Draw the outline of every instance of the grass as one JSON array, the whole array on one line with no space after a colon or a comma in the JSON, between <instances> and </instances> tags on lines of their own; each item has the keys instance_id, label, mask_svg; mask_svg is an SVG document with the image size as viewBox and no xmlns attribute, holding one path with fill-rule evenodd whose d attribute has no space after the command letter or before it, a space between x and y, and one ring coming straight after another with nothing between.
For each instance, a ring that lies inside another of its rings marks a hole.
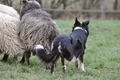
<instances>
[{"instance_id":1,"label":"grass","mask_svg":"<svg viewBox=\"0 0 120 80\"><path fill-rule=\"evenodd\" d=\"M86 52L84 58L85 68L86 72L82 72L80 69L76 69L74 63L75 62L71 62L65 61L65 62L67 66L67 72L65 73L62 72L61 66L61 62L59 61L57 62L57 66L55 69L55 73L52 75L51 75L49 70L45 70L45 68L40 62L37 57L33 56L30 59L31 65L29 66L21 65L19 62L21 58L21 57L17 60L18 61L14 60L12 56L9 58L7 63L0 62L0 80L120 80L120 54L119 56L120 48L120 22L116 20L100 21L102 20L91 20L89 27L90 31L90 36L89 34L88 40L86 45L87 47ZM68 34L71 32L74 21L70 21L56 20L56 21L60 28L61 32L61 34ZM1 54L0 57L1 60L2 58L3 54Z\"/></svg>"}]
</instances>

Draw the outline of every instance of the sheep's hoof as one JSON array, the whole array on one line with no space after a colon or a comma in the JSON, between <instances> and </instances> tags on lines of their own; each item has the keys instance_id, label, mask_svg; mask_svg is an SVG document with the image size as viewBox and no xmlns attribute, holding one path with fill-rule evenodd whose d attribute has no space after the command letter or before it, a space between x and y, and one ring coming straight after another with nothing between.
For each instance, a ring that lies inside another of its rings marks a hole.
<instances>
[{"instance_id":1,"label":"sheep's hoof","mask_svg":"<svg viewBox=\"0 0 120 80\"><path fill-rule=\"evenodd\" d=\"M1 60L1 62L8 62L5 60Z\"/></svg>"},{"instance_id":2,"label":"sheep's hoof","mask_svg":"<svg viewBox=\"0 0 120 80\"><path fill-rule=\"evenodd\" d=\"M7 62L7 60L9 56L10 55L4 54L2 61L3 62Z\"/></svg>"}]
</instances>

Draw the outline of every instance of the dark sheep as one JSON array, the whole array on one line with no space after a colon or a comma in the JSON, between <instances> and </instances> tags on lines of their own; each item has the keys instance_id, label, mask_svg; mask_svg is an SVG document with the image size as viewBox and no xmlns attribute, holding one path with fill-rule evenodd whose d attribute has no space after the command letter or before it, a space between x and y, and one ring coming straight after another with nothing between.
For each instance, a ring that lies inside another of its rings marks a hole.
<instances>
[{"instance_id":1,"label":"dark sheep","mask_svg":"<svg viewBox=\"0 0 120 80\"><path fill-rule=\"evenodd\" d=\"M25 64L26 62L28 66L29 64L29 62L30 52L34 52L34 50L33 50L35 45L40 44L44 46L46 50L46 52L49 52L50 46L53 39L58 35L59 35L59 29L56 23L51 19L50 14L49 14L43 10L42 9L39 3L35 0L21 0L21 5L20 16L21 22L20 20L20 25L18 35L26 50L26 54L25 52L23 59L21 61L23 64L25 60Z\"/></svg>"}]
</instances>

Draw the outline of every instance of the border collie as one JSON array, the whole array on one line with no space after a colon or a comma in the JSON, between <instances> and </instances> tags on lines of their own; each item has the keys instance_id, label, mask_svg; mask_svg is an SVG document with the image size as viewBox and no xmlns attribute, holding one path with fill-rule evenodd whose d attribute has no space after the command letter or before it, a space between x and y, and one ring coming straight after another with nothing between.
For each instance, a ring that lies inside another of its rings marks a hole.
<instances>
[{"instance_id":1,"label":"border collie","mask_svg":"<svg viewBox=\"0 0 120 80\"><path fill-rule=\"evenodd\" d=\"M49 54L46 54L45 51L44 47L41 45L36 45L34 49L35 49L36 53L37 56L44 62L48 64L51 63L51 73L53 73L55 65L55 64L57 61L59 57L61 57L62 67L64 73L66 71L66 67L64 63L64 59L69 60L67 61L75 60L75 64L77 68L81 67L82 71L86 71L84 69L83 57L85 52L86 46L85 46L87 39L87 38L89 34L89 29L88 27L89 21L86 21L81 24L77 19L76 17L75 21L72 31L72 33L68 35L60 35L54 38L54 40L52 42L51 46L51 50Z\"/></svg>"}]
</instances>

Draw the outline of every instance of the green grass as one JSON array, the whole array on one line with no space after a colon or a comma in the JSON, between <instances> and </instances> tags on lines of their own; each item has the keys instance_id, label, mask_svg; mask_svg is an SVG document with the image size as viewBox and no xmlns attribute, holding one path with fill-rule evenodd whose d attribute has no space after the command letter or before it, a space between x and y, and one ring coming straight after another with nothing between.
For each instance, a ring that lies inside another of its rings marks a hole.
<instances>
[{"instance_id":1,"label":"green grass","mask_svg":"<svg viewBox=\"0 0 120 80\"><path fill-rule=\"evenodd\" d=\"M105 21L97 20L91 20L89 27L90 31L90 36L89 34L88 40L86 46L87 47L86 52L84 58L85 68L86 72L82 72L80 69L76 69L74 63L75 62L71 62L65 61L65 62L67 66L67 72L65 73L63 73L61 68L61 64L60 59L57 63L57 67L55 69L55 73L52 75L49 70L45 70L45 67L40 62L37 57L33 56L30 59L31 65L29 66L21 65L19 62L21 58L21 57L17 60L18 61L14 60L12 56L9 58L7 63L0 62L0 80L120 80L120 21L114 20ZM68 34L71 32L74 21L68 21L60 20L56 20L56 21L60 28L61 32L61 34ZM2 58L3 54L1 54L0 57L1 60Z\"/></svg>"}]
</instances>

